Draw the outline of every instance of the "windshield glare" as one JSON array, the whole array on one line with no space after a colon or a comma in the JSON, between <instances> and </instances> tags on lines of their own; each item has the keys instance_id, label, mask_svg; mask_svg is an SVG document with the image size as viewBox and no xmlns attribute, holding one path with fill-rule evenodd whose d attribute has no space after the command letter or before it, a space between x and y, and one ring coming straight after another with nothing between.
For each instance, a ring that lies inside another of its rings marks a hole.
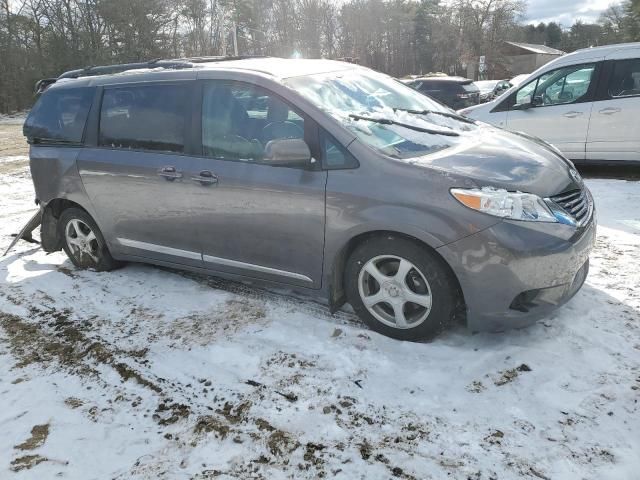
<instances>
[{"instance_id":1,"label":"windshield glare","mask_svg":"<svg viewBox=\"0 0 640 480\"><path fill-rule=\"evenodd\" d=\"M419 132L405 126L390 124L383 124L361 119L357 120L349 116L354 115L380 120L389 120L411 126L439 131L468 131L476 127L464 121L434 113L419 114L407 112L403 110L440 112L450 115L456 115L453 111L407 86L392 77L363 69L344 72L335 72L290 78L286 80L286 84L342 123L346 127L355 133L363 142L389 156L396 158L407 158L421 156L447 148L456 142L456 137L446 137L441 135Z\"/></svg>"}]
</instances>

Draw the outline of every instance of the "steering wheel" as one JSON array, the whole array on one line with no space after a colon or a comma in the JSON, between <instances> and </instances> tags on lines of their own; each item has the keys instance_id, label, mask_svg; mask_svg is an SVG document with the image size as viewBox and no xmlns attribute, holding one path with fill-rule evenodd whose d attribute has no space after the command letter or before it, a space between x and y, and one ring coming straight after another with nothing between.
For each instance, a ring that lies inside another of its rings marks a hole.
<instances>
[{"instance_id":1,"label":"steering wheel","mask_svg":"<svg viewBox=\"0 0 640 480\"><path fill-rule=\"evenodd\" d=\"M304 137L304 132L302 128L293 122L289 121L277 121L267 124L262 131L262 137L265 144L270 140L279 139L302 138Z\"/></svg>"}]
</instances>

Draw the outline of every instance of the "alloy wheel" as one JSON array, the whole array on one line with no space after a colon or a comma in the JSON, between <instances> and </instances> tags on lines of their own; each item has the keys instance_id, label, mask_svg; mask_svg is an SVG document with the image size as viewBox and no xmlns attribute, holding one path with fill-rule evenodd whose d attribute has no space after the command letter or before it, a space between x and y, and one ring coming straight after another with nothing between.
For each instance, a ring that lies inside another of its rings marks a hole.
<instances>
[{"instance_id":1,"label":"alloy wheel","mask_svg":"<svg viewBox=\"0 0 640 480\"><path fill-rule=\"evenodd\" d=\"M378 320L388 326L399 329L406 329L413 328L423 323L427 318L431 310L432 302L431 288L424 274L411 262L401 257L392 255L381 255L371 259L361 268L358 279L358 289L362 302L369 312Z\"/></svg>"},{"instance_id":2,"label":"alloy wheel","mask_svg":"<svg viewBox=\"0 0 640 480\"><path fill-rule=\"evenodd\" d=\"M65 228L65 238L70 251L79 264L85 266L97 266L99 262L100 248L95 234L91 228L84 222L78 219L72 219L67 224Z\"/></svg>"}]
</instances>

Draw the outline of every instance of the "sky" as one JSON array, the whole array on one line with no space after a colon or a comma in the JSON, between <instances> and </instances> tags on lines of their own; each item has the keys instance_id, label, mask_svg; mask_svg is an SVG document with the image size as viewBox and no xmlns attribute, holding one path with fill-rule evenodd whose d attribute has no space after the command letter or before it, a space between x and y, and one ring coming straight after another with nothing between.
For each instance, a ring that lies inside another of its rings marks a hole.
<instances>
[{"instance_id":1,"label":"sky","mask_svg":"<svg viewBox=\"0 0 640 480\"><path fill-rule=\"evenodd\" d=\"M620 3L613 0L529 0L527 12L525 18L525 23L534 23L554 21L568 27L574 23L578 19L586 23L596 21L601 13L612 3Z\"/></svg>"}]
</instances>

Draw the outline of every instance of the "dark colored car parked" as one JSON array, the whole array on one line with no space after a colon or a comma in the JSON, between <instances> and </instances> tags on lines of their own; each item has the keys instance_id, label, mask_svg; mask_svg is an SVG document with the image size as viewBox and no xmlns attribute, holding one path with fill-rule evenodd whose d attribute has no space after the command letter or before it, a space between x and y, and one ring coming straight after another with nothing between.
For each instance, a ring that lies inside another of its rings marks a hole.
<instances>
[{"instance_id":1,"label":"dark colored car parked","mask_svg":"<svg viewBox=\"0 0 640 480\"><path fill-rule=\"evenodd\" d=\"M157 61L152 64L81 70L64 74L62 80L39 83L45 90L27 119L23 130L30 144L30 165L41 216L41 246L48 252L63 249L77 267L107 271L124 261L143 262L228 277L282 285L327 298L333 311L347 301L371 328L398 339L415 340L438 332L463 310L472 330L496 330L529 324L570 299L584 282L596 228L592 197L571 163L546 143L469 120L390 77L353 64L322 60L258 59Z\"/></svg>"},{"instance_id":2,"label":"dark colored car parked","mask_svg":"<svg viewBox=\"0 0 640 480\"><path fill-rule=\"evenodd\" d=\"M418 91L435 99L455 110L472 106L480 103L480 91L473 81L466 78L454 76L434 76L432 77L424 77L411 80L407 84Z\"/></svg>"}]
</instances>

